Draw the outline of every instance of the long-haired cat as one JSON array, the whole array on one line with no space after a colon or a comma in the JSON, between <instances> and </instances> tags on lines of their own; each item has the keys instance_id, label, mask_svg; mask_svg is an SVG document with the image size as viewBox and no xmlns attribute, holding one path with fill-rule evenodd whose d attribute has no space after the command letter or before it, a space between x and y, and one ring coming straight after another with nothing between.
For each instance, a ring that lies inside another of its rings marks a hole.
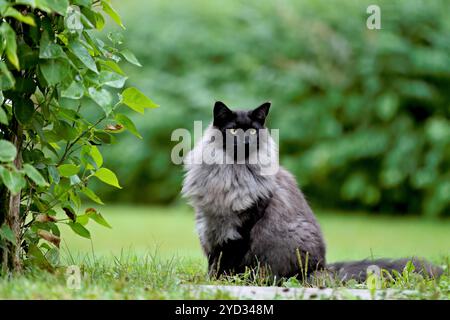
<instances>
[{"instance_id":1,"label":"long-haired cat","mask_svg":"<svg viewBox=\"0 0 450 320\"><path fill-rule=\"evenodd\" d=\"M213 276L245 272L245 267L264 267L275 277L309 276L318 271L332 272L342 280L353 278L364 282L367 267L372 264L388 270L402 270L409 259L389 260L385 259L381 260L338 263L327 265L325 258L326 249L321 229L311 209L297 185L294 177L287 170L278 166L277 147L265 128L265 122L271 104L267 102L253 110L247 111L232 111L223 102L215 102L212 123L207 129L203 137L189 153L185 160L186 173L182 191L183 195L189 199L196 212L196 224L202 248L208 260L209 273ZM427 262L413 258L416 270L426 272L430 275L438 275L443 271ZM267 173L267 158L277 170ZM210 161L204 161L206 155Z\"/></svg>"}]
</instances>

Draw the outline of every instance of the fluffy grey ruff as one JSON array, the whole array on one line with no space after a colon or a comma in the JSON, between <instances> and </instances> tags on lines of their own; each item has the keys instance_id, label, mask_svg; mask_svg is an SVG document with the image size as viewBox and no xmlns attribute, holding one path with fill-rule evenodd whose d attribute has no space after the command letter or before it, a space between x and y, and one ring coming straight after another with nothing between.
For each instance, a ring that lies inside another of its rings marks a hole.
<instances>
[{"instance_id":1,"label":"fluffy grey ruff","mask_svg":"<svg viewBox=\"0 0 450 320\"><path fill-rule=\"evenodd\" d=\"M227 154L223 151L222 144L210 140L213 134L211 124L205 132L204 136L187 155L184 162L186 172L182 190L183 196L189 199L196 212L196 227L204 254L209 257L214 247L241 237L237 230L242 223L239 215L262 199L268 199L268 204L262 218L256 222L250 233L250 248L244 259L244 264L250 267L255 267L255 257L260 265L267 266L273 276L280 277L302 276L307 273L312 279L319 275L325 275L345 281L351 279L365 281L367 266L375 265L388 271L396 270L401 272L409 259L401 259L393 260L385 259L344 262L325 265L325 244L320 227L304 196L298 187L294 177L282 167L273 175L260 175L262 164L220 164L219 160L227 159ZM433 265L422 259L412 258L416 271L427 275L437 277L444 273L442 269ZM268 154L270 159L278 161L277 147L270 137L269 143L261 146L259 151ZM195 159L201 159L205 152L215 158L214 163L196 163Z\"/></svg>"},{"instance_id":2,"label":"fluffy grey ruff","mask_svg":"<svg viewBox=\"0 0 450 320\"><path fill-rule=\"evenodd\" d=\"M250 234L250 249L244 259L250 267L255 256L260 264L269 267L273 275L280 277L286 277L298 274L302 266L299 265L299 254L303 259L308 255L308 265L312 268L325 264L325 246L322 233L313 213L299 189L293 176L281 167L274 175L260 175L261 164L229 164L211 163L194 164L195 157L201 157L203 153L213 154L219 159L225 159L227 155L221 144L211 141L212 127L206 129L203 137L190 152L184 161L186 173L182 191L183 196L189 199L196 212L196 227L204 253L208 257L214 247L227 241L239 239L241 235L236 231L242 222L238 215L262 199L269 199L265 214L254 226ZM261 145L258 152L270 155L270 159L278 161L277 148L273 140L269 137L269 143Z\"/></svg>"}]
</instances>

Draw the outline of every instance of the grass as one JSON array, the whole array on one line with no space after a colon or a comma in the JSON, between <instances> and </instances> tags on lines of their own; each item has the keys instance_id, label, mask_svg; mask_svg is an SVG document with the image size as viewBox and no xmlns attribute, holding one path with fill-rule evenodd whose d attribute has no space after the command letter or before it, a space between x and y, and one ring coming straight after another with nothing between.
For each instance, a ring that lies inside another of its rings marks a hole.
<instances>
[{"instance_id":1,"label":"grass","mask_svg":"<svg viewBox=\"0 0 450 320\"><path fill-rule=\"evenodd\" d=\"M413 255L421 256L437 261L450 254L450 220L428 220L418 217L406 217L374 216L361 213L346 214L334 212L319 211L317 214L327 243L327 260L331 262L342 260L360 259L370 257L407 257ZM122 249L133 249L137 254L141 254L158 249L161 257L168 258L175 256L204 260L194 226L194 214L189 207L146 207L110 206L100 210L113 227L111 230L95 224L90 223L88 227L91 231L93 242L93 248L95 255L119 255ZM62 230L65 241L71 253L92 253L91 241L78 237L68 228Z\"/></svg>"},{"instance_id":2,"label":"grass","mask_svg":"<svg viewBox=\"0 0 450 320\"><path fill-rule=\"evenodd\" d=\"M202 293L198 296L194 294L182 284L222 284L267 285L266 279L251 279L250 274L211 282L206 275L206 261L202 255L197 236L194 230L194 214L188 207L150 207L108 206L100 210L114 229L107 229L90 222L87 228L91 231L93 242L75 235L68 229L63 228L62 266L79 265L82 276L80 290L70 289L67 284L68 275L65 267L58 268L52 273L35 269L28 271L23 275L0 279L0 298L38 299L73 298L96 299L142 299L231 298L225 293ZM414 255L425 257L448 268L450 233L450 220L434 221L411 217L399 218L379 216L369 216L365 214L345 214L333 212L319 212L318 216L328 246L327 261L360 259L372 256L377 257L406 257ZM450 284L448 275L437 282L406 274L401 274L393 281L386 281L383 286L396 288L417 290L417 298L449 298ZM292 287L303 285L292 278L283 284ZM356 287L361 286L354 283L347 283L345 287Z\"/></svg>"}]
</instances>

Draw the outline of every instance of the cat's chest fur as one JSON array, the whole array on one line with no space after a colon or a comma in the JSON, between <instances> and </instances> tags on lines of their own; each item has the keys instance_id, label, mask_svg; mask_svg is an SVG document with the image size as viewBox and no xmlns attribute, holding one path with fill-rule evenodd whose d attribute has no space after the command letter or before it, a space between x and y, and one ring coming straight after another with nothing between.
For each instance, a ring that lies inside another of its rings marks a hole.
<instances>
[{"instance_id":1,"label":"cat's chest fur","mask_svg":"<svg viewBox=\"0 0 450 320\"><path fill-rule=\"evenodd\" d=\"M245 164L223 165L209 165L204 164L191 166L187 172L183 189L183 193L190 198L192 203L196 210L197 229L202 243L207 249L230 240L240 239L242 235L242 226L254 213L254 207L270 198L275 184L273 177L259 175L254 167Z\"/></svg>"}]
</instances>

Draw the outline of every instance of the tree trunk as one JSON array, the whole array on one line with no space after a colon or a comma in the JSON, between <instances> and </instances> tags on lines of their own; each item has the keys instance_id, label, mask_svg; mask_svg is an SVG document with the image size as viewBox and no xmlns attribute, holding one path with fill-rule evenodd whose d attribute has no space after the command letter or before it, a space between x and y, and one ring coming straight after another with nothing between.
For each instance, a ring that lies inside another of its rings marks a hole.
<instances>
[{"instance_id":1,"label":"tree trunk","mask_svg":"<svg viewBox=\"0 0 450 320\"><path fill-rule=\"evenodd\" d=\"M1 185L0 188L0 227L2 226L5 221L6 215L7 210L8 212L8 207L7 202L8 204L8 192L7 188L3 185ZM3 259L4 249L1 245L0 248L0 272L3 265Z\"/></svg>"},{"instance_id":2,"label":"tree trunk","mask_svg":"<svg viewBox=\"0 0 450 320\"><path fill-rule=\"evenodd\" d=\"M3 192L0 196L1 199L4 204L0 209L3 211L0 215L0 224L5 223L7 224L14 234L16 240L15 244L8 242L2 251L0 259L2 263L3 272L13 271L11 272L20 272L22 269L20 246L21 238L21 221L20 214L21 192L15 195L11 194L5 187ZM17 150L17 154L16 158L13 162L16 168L20 170L22 167L22 157L21 153L22 141L22 130L19 124L16 122L14 128L11 141L15 146Z\"/></svg>"}]
</instances>

